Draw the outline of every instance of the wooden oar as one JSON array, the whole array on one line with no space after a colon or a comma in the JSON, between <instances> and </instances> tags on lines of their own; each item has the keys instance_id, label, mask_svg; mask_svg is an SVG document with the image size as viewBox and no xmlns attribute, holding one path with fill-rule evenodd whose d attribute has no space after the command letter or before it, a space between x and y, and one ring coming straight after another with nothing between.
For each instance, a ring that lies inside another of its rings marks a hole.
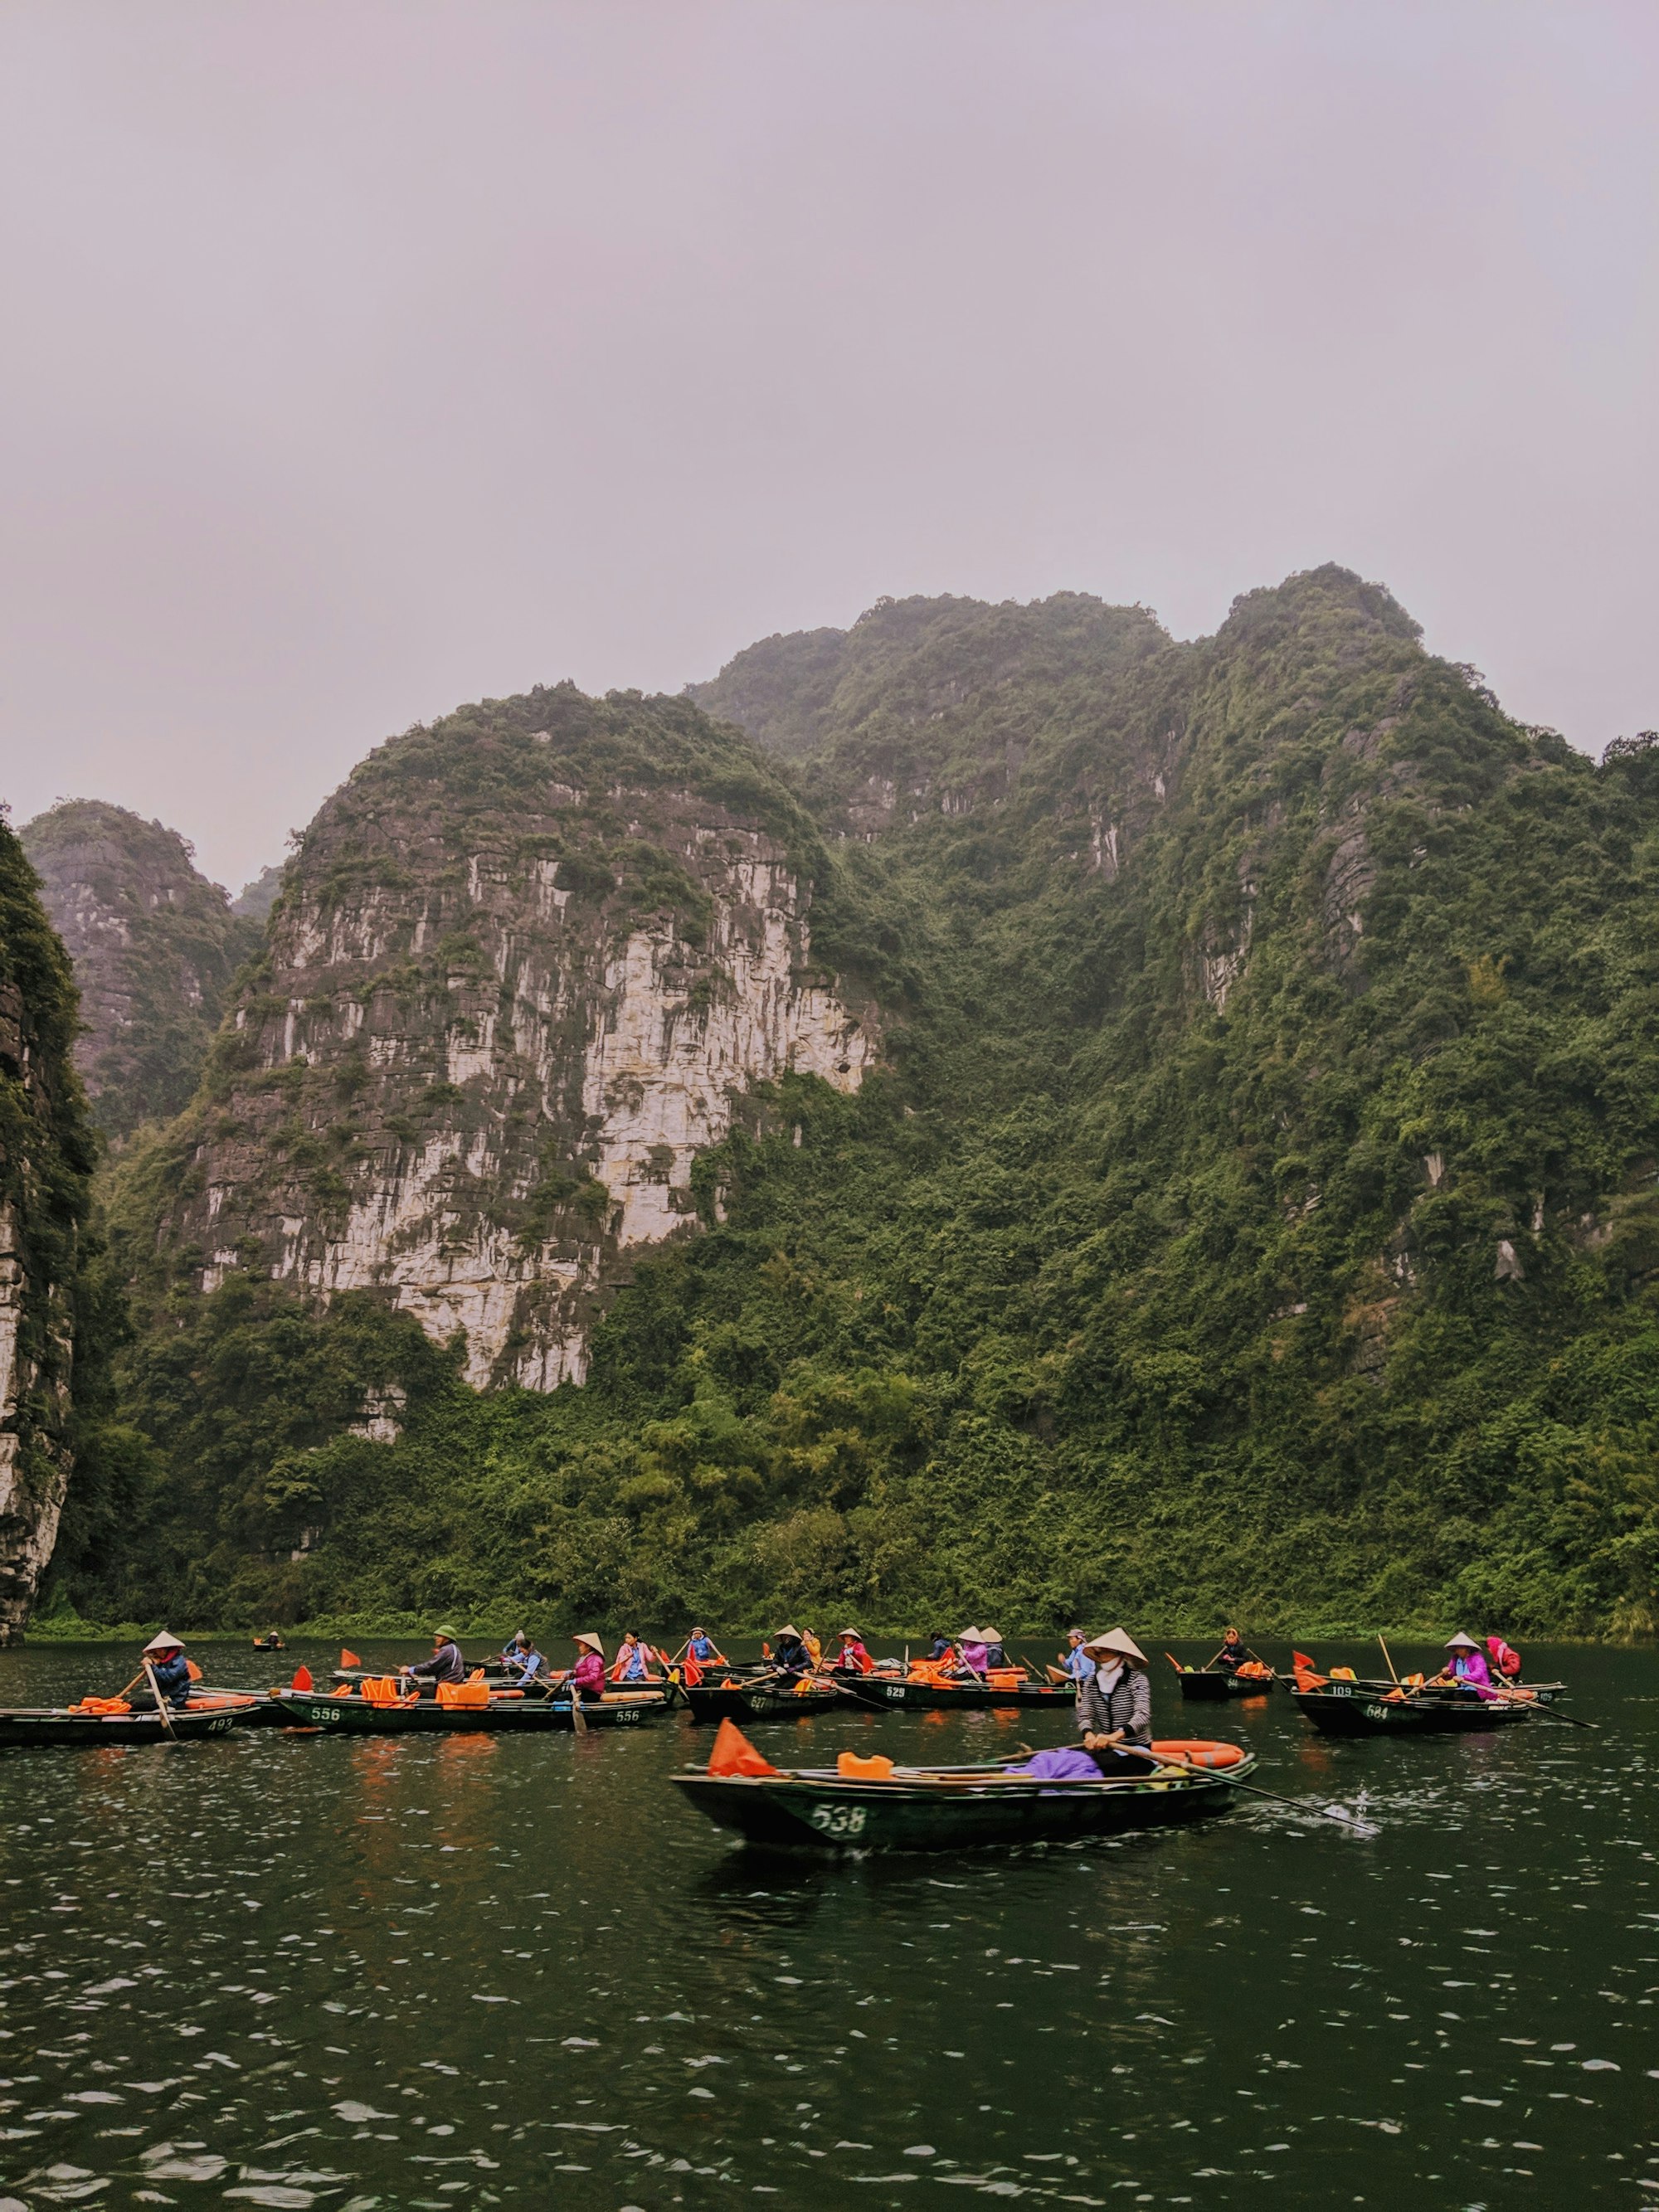
<instances>
[{"instance_id":1,"label":"wooden oar","mask_svg":"<svg viewBox=\"0 0 1659 2212\"><path fill-rule=\"evenodd\" d=\"M1598 1730L1600 1724L1563 1713L1559 1713L1536 1697L1526 1698L1512 1689L1499 1686L1498 1694L1504 1703L1522 1705L1536 1715L1590 1730Z\"/></svg>"},{"instance_id":2,"label":"wooden oar","mask_svg":"<svg viewBox=\"0 0 1659 2212\"><path fill-rule=\"evenodd\" d=\"M1252 1783L1232 1779L1225 1768L1201 1768L1164 1753L1155 1753L1158 1765L1171 1766L1205 1779L1214 1776L1227 1781L1229 1787L1248 1790L1299 1813L1315 1812L1349 1828L1354 1833L1369 1838L1381 1834L1380 1826L1341 1806L1321 1804L1314 1805L1276 1793Z\"/></svg>"},{"instance_id":3,"label":"wooden oar","mask_svg":"<svg viewBox=\"0 0 1659 2212\"><path fill-rule=\"evenodd\" d=\"M148 1678L151 1692L154 1696L164 1730L169 1741L176 1744L178 1741L166 1703L160 1690L152 1663L146 1658L143 1662L143 1672Z\"/></svg>"}]
</instances>

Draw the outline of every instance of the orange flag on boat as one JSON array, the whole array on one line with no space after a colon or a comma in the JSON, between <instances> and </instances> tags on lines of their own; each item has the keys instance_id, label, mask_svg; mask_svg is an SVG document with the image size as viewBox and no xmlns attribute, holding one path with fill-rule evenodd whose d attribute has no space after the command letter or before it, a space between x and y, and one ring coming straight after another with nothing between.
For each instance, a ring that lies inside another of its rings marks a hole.
<instances>
[{"instance_id":1,"label":"orange flag on boat","mask_svg":"<svg viewBox=\"0 0 1659 2212\"><path fill-rule=\"evenodd\" d=\"M781 1771L769 1764L734 1723L726 1717L720 1722L706 1771L712 1776L722 1778L738 1776L759 1778L776 1775Z\"/></svg>"},{"instance_id":2,"label":"orange flag on boat","mask_svg":"<svg viewBox=\"0 0 1659 2212\"><path fill-rule=\"evenodd\" d=\"M349 1650L343 1648L340 1656L340 1666L347 1668L360 1668L362 1663L358 1655Z\"/></svg>"},{"instance_id":3,"label":"orange flag on boat","mask_svg":"<svg viewBox=\"0 0 1659 2212\"><path fill-rule=\"evenodd\" d=\"M313 1679L309 1670L303 1663L295 1669L291 1687L297 1692L310 1692L314 1686Z\"/></svg>"}]
</instances>

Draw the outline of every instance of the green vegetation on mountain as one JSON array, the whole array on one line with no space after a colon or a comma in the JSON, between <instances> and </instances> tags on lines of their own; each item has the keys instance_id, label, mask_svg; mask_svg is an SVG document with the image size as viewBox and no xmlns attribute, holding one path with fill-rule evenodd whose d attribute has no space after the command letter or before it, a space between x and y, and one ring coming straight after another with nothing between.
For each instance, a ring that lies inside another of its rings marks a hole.
<instances>
[{"instance_id":1,"label":"green vegetation on mountain","mask_svg":"<svg viewBox=\"0 0 1659 2212\"><path fill-rule=\"evenodd\" d=\"M76 1054L98 1124L112 1138L125 1139L144 1121L176 1115L191 1099L228 1000L234 975L260 944L262 923L232 911L225 890L198 874L190 846L176 832L118 806L78 799L64 801L22 827L20 838L40 878L46 910L74 959L84 1026Z\"/></svg>"},{"instance_id":2,"label":"green vegetation on mountain","mask_svg":"<svg viewBox=\"0 0 1659 2212\"><path fill-rule=\"evenodd\" d=\"M1388 593L1329 568L1242 599L1213 639L1176 645L1147 614L1066 595L1024 609L955 600L884 603L852 629L757 646L697 696L794 758L817 893L814 958L859 957L882 992L889 1066L849 1097L803 1077L751 1089L732 1134L695 1169L702 1232L641 1261L597 1328L585 1388L475 1393L408 1317L235 1276L206 1299L179 1287L123 1357L128 1410L155 1458L130 1541L64 1567L61 1593L88 1614L236 1619L453 1613L767 1624L780 1607L918 1629L988 1612L1008 1632L1109 1613L1155 1632L1238 1617L1257 1630L1473 1620L1511 1632L1648 1633L1659 1620L1659 749L1633 739L1597 768L1554 735L1510 721L1473 672L1431 658ZM395 1443L351 1432L365 1389L404 1406ZM153 1218L133 1183L118 1231L135 1252Z\"/></svg>"},{"instance_id":3,"label":"green vegetation on mountain","mask_svg":"<svg viewBox=\"0 0 1659 2212\"><path fill-rule=\"evenodd\" d=\"M42 908L40 881L15 835L0 813L0 1643L25 1621L56 1536L70 1469L100 1403L99 1352L109 1333L86 1235L95 1145L70 1054L77 1029L78 1002L70 962ZM101 1477L88 1460L84 1490L96 1497ZM70 1401L72 1382L83 1393L77 1405Z\"/></svg>"}]
</instances>

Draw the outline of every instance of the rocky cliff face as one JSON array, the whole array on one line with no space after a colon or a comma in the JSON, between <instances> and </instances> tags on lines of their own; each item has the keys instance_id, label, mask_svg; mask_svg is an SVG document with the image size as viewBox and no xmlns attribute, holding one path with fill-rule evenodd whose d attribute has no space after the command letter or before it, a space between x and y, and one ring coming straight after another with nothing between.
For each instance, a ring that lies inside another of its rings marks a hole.
<instances>
[{"instance_id":1,"label":"rocky cliff face","mask_svg":"<svg viewBox=\"0 0 1659 2212\"><path fill-rule=\"evenodd\" d=\"M92 1165L91 1138L70 1054L77 1018L70 965L41 908L37 881L15 834L0 820L0 1644L19 1635L55 1541L70 1471L69 1419L78 1243Z\"/></svg>"},{"instance_id":2,"label":"rocky cliff face","mask_svg":"<svg viewBox=\"0 0 1659 2212\"><path fill-rule=\"evenodd\" d=\"M583 1376L590 1320L636 1248L659 1243L719 1208L718 1193L694 1193L693 1163L726 1133L740 1092L793 1070L855 1088L876 1049L869 1012L811 963L809 907L823 852L782 785L747 744L683 701L586 700L568 685L468 711L384 745L322 809L290 866L262 969L235 1006L192 1119L167 1232L179 1261L210 1291L240 1267L325 1294L379 1289L441 1340L465 1330L467 1376L548 1389Z\"/></svg>"},{"instance_id":3,"label":"rocky cliff face","mask_svg":"<svg viewBox=\"0 0 1659 2212\"><path fill-rule=\"evenodd\" d=\"M171 1116L184 1109L195 1088L236 969L258 948L259 922L232 914L226 892L196 871L188 844L175 832L115 805L77 799L64 803L23 826L21 842L40 878L46 909L73 959L85 1025L75 1054L98 1121L112 1136L125 1137L143 1120Z\"/></svg>"}]
</instances>

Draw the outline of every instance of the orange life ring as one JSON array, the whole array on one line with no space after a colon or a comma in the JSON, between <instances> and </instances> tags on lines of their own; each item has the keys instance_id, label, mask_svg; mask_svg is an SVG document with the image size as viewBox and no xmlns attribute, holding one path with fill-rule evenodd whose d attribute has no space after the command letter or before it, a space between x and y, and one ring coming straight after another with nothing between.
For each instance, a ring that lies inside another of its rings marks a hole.
<instances>
[{"instance_id":1,"label":"orange life ring","mask_svg":"<svg viewBox=\"0 0 1659 2212\"><path fill-rule=\"evenodd\" d=\"M1213 1769L1229 1768L1244 1762L1246 1753L1243 1747L1236 1744L1205 1740L1158 1740L1152 1742L1149 1748L1156 1756L1181 1760L1195 1766Z\"/></svg>"}]
</instances>

